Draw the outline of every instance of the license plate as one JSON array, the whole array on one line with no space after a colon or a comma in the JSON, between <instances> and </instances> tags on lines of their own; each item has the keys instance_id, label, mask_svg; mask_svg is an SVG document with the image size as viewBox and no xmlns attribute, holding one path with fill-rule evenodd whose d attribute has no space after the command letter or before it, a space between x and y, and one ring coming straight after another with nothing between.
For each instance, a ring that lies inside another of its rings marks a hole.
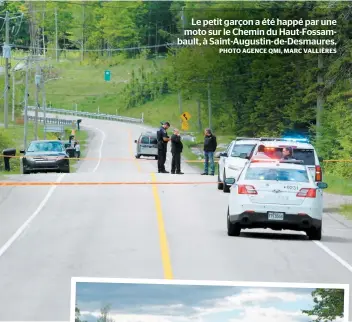
<instances>
[{"instance_id":1,"label":"license plate","mask_svg":"<svg viewBox=\"0 0 352 322\"><path fill-rule=\"evenodd\" d=\"M284 218L284 213L280 212L268 212L268 220L283 220Z\"/></svg>"}]
</instances>

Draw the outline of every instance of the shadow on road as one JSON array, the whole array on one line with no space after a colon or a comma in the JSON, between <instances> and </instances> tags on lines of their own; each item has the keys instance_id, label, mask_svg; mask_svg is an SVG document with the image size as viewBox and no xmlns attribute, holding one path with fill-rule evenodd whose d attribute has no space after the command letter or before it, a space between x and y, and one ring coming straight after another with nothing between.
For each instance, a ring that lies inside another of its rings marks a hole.
<instances>
[{"instance_id":1,"label":"shadow on road","mask_svg":"<svg viewBox=\"0 0 352 322\"><path fill-rule=\"evenodd\" d=\"M302 240L307 240L308 238L306 235L281 233L275 233L267 232L269 233L246 232L242 231L244 232L241 232L241 237L247 238L266 239L272 239L279 240L277 239L284 240L299 240L304 241Z\"/></svg>"}]
</instances>

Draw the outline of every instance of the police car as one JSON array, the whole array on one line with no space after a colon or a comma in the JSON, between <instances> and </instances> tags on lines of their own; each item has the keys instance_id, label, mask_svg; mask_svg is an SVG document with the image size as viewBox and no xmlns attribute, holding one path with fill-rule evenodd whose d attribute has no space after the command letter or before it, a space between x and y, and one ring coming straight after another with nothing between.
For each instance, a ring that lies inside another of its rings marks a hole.
<instances>
[{"instance_id":1,"label":"police car","mask_svg":"<svg viewBox=\"0 0 352 322\"><path fill-rule=\"evenodd\" d=\"M322 171L320 163L322 159L318 157L315 148L310 144L308 139L294 138L273 138L269 137L255 138L246 138L240 137L231 142L226 151L220 154L220 157L218 169L218 189L228 193L229 191L229 187L225 182L227 178L236 178L250 159L258 154L258 149L260 146L264 146L264 153L259 153L268 158L281 159L282 151L285 147L291 147L293 151L293 158L300 160L303 160L303 164L307 166L310 173L316 182L322 182Z\"/></svg>"},{"instance_id":2,"label":"police car","mask_svg":"<svg viewBox=\"0 0 352 322\"><path fill-rule=\"evenodd\" d=\"M270 228L274 230L281 230L286 229L306 232L310 240L320 240L322 233L323 195L323 189L327 188L327 184L322 182L316 182L310 173L309 167L304 164L304 160L266 160L253 158L244 168L238 178L227 178L226 183L231 186L228 208L227 219L227 231L229 236L240 236L241 229L262 228Z\"/></svg>"}]
</instances>

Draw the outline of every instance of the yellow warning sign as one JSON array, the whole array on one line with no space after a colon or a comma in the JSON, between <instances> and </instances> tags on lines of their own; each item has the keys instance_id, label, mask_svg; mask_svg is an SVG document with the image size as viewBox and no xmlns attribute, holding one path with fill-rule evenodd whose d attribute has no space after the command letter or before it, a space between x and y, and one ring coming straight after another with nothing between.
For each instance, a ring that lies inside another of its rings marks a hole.
<instances>
[{"instance_id":1,"label":"yellow warning sign","mask_svg":"<svg viewBox=\"0 0 352 322\"><path fill-rule=\"evenodd\" d=\"M71 132L71 135L75 135L75 131L74 128Z\"/></svg>"},{"instance_id":2,"label":"yellow warning sign","mask_svg":"<svg viewBox=\"0 0 352 322\"><path fill-rule=\"evenodd\" d=\"M182 113L180 117L181 117L182 120L187 122L189 121L191 117L190 113L186 112Z\"/></svg>"},{"instance_id":3,"label":"yellow warning sign","mask_svg":"<svg viewBox=\"0 0 352 322\"><path fill-rule=\"evenodd\" d=\"M184 121L183 120L181 127L181 129L186 131L189 130L189 126L188 122Z\"/></svg>"}]
</instances>

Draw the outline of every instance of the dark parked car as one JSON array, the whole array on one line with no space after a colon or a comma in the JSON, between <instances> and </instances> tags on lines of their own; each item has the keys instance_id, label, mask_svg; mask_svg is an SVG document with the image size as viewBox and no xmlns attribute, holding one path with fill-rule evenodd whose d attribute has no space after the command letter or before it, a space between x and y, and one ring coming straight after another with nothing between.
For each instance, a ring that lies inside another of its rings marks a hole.
<instances>
[{"instance_id":1,"label":"dark parked car","mask_svg":"<svg viewBox=\"0 0 352 322\"><path fill-rule=\"evenodd\" d=\"M59 140L39 140L37 141L32 141L29 145L26 151L22 150L20 152L25 155L21 159L21 172L24 174L28 174L34 172L59 172L70 173L69 158L66 152L63 142Z\"/></svg>"}]
</instances>

